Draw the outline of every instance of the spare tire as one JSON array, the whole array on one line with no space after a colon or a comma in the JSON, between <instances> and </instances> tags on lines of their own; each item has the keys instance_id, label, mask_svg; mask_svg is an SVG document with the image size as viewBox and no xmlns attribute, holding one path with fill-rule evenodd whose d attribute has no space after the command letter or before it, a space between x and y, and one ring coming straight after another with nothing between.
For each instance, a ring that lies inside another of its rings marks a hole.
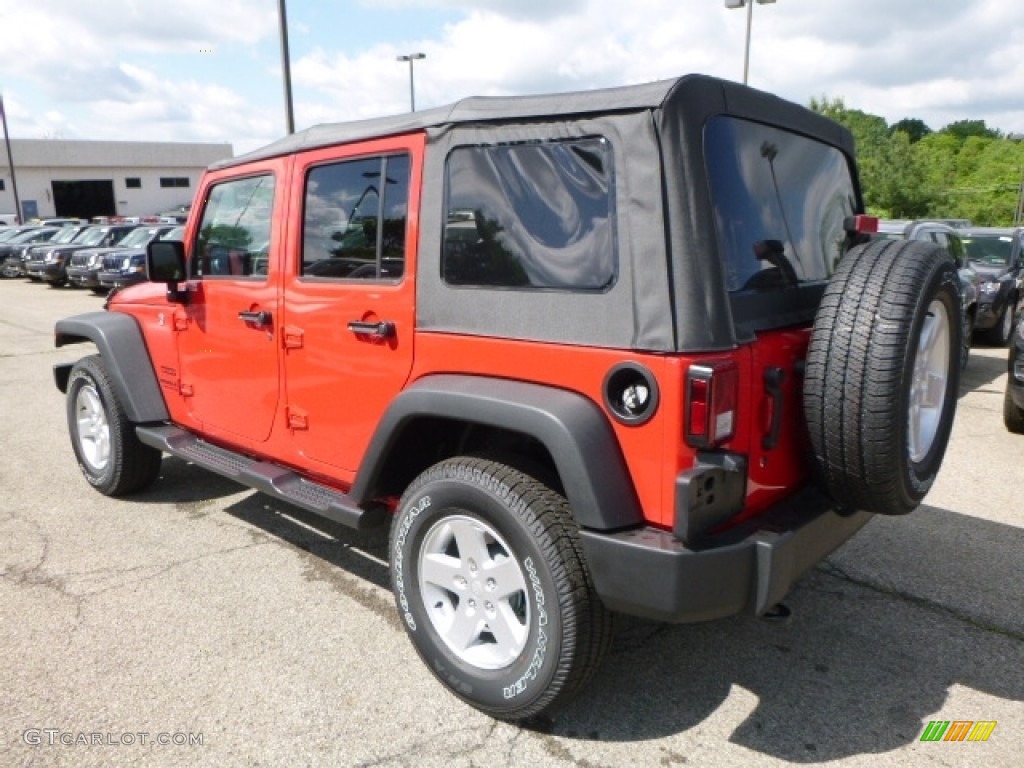
<instances>
[{"instance_id":1,"label":"spare tire","mask_svg":"<svg viewBox=\"0 0 1024 768\"><path fill-rule=\"evenodd\" d=\"M955 412L959 382L962 326L960 287L955 264L942 247L919 241L879 241L855 247L843 258L824 293L813 327L805 369L804 408L818 477L825 490L843 507L893 515L907 513L917 507L935 480L946 449Z\"/></svg>"}]
</instances>

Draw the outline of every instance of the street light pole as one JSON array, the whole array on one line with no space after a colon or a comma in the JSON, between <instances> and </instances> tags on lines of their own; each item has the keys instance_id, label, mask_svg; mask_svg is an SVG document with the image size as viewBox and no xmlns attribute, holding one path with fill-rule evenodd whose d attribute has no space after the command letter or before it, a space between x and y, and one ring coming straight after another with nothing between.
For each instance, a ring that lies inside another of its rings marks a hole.
<instances>
[{"instance_id":1,"label":"street light pole","mask_svg":"<svg viewBox=\"0 0 1024 768\"><path fill-rule=\"evenodd\" d=\"M414 77L414 60L421 60L426 58L426 54L417 52L410 54L397 56L397 61L402 62L408 62L409 66L410 107L410 111L415 112Z\"/></svg>"},{"instance_id":2,"label":"street light pole","mask_svg":"<svg viewBox=\"0 0 1024 768\"><path fill-rule=\"evenodd\" d=\"M744 7L745 4L747 8L747 19L744 61L743 80L744 85L748 83L750 47L751 39L752 17L754 0L724 0L725 7L729 9L736 9ZM755 0L759 4L773 4L777 0Z\"/></svg>"},{"instance_id":3,"label":"street light pole","mask_svg":"<svg viewBox=\"0 0 1024 768\"><path fill-rule=\"evenodd\" d=\"M295 133L291 80L286 8L285 0L278 0L282 62L286 115L286 126L288 134Z\"/></svg>"},{"instance_id":4,"label":"street light pole","mask_svg":"<svg viewBox=\"0 0 1024 768\"><path fill-rule=\"evenodd\" d=\"M0 94L0 119L2 123L4 134L9 167L11 174L12 187L15 205L15 211L16 223L23 224L24 220L17 189L15 169L11 147L7 121L4 107L2 94Z\"/></svg>"}]
</instances>

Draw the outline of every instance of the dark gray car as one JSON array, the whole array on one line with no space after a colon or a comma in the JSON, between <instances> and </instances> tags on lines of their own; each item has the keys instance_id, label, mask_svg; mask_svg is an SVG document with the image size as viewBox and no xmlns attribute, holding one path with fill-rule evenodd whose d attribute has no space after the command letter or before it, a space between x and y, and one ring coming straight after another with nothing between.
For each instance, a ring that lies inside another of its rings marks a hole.
<instances>
[{"instance_id":1,"label":"dark gray car","mask_svg":"<svg viewBox=\"0 0 1024 768\"><path fill-rule=\"evenodd\" d=\"M1002 347L1009 343L1014 329L1016 307L1022 293L1022 282L1024 278L1024 228L986 228L974 227L960 232L969 261L980 277L978 309L975 328L991 344Z\"/></svg>"}]
</instances>

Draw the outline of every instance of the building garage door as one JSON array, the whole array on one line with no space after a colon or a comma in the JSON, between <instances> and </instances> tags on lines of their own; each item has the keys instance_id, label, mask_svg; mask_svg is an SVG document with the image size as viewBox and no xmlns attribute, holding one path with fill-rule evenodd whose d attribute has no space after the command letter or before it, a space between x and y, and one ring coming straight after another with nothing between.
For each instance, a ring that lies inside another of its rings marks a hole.
<instances>
[{"instance_id":1,"label":"building garage door","mask_svg":"<svg viewBox=\"0 0 1024 768\"><path fill-rule=\"evenodd\" d=\"M56 217L76 217L89 220L97 216L111 216L116 214L113 180L87 180L61 181L53 180L52 185Z\"/></svg>"}]
</instances>

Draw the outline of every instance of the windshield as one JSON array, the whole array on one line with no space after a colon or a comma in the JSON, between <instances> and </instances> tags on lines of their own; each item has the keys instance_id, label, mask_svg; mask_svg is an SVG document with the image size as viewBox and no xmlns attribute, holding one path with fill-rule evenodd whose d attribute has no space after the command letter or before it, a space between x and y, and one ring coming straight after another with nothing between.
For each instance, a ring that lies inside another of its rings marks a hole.
<instances>
[{"instance_id":1,"label":"windshield","mask_svg":"<svg viewBox=\"0 0 1024 768\"><path fill-rule=\"evenodd\" d=\"M73 227L64 227L51 239L50 243L64 244L72 242L81 231Z\"/></svg>"},{"instance_id":2,"label":"windshield","mask_svg":"<svg viewBox=\"0 0 1024 768\"><path fill-rule=\"evenodd\" d=\"M131 231L119 244L119 246L126 247L136 247L145 245L152 240L156 238L160 230L158 227L143 227Z\"/></svg>"},{"instance_id":3,"label":"windshield","mask_svg":"<svg viewBox=\"0 0 1024 768\"><path fill-rule=\"evenodd\" d=\"M18 230L14 229L6 229L4 230L0 230L0 242L8 241L18 233Z\"/></svg>"},{"instance_id":4,"label":"windshield","mask_svg":"<svg viewBox=\"0 0 1024 768\"><path fill-rule=\"evenodd\" d=\"M81 238L75 240L75 243L87 246L94 246L100 244L103 240L108 231L106 228L94 228L85 231Z\"/></svg>"},{"instance_id":5,"label":"windshield","mask_svg":"<svg viewBox=\"0 0 1024 768\"><path fill-rule=\"evenodd\" d=\"M1006 266L1010 264L1013 246L1013 238L1008 235L971 235L961 237L970 261L997 266Z\"/></svg>"},{"instance_id":6,"label":"windshield","mask_svg":"<svg viewBox=\"0 0 1024 768\"><path fill-rule=\"evenodd\" d=\"M185 236L185 226L180 226L172 229L159 238L163 240L170 240L183 241Z\"/></svg>"},{"instance_id":7,"label":"windshield","mask_svg":"<svg viewBox=\"0 0 1024 768\"><path fill-rule=\"evenodd\" d=\"M48 239L53 234L54 230L42 230L35 229L22 232L7 241L12 244L19 243L23 243L36 242Z\"/></svg>"}]
</instances>

